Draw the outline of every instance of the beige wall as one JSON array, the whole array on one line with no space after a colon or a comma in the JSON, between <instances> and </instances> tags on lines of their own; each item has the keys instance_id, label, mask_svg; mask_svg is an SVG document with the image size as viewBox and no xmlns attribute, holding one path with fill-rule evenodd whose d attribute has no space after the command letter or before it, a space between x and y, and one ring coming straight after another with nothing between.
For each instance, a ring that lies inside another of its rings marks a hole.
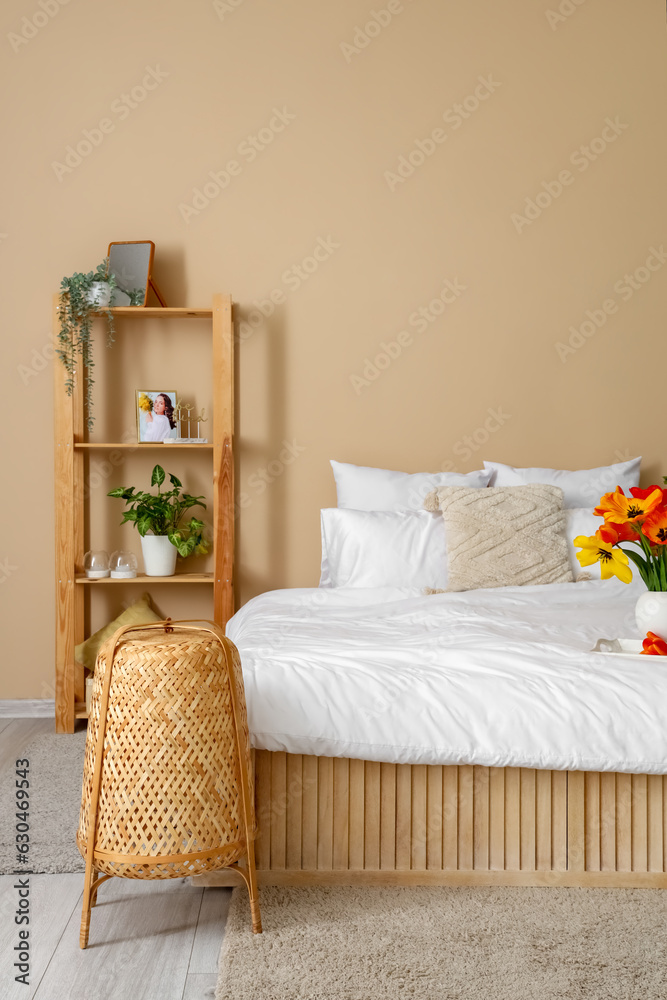
<instances>
[{"instance_id":1,"label":"beige wall","mask_svg":"<svg viewBox=\"0 0 667 1000\"><path fill-rule=\"evenodd\" d=\"M439 0L361 2L122 0L113 4L43 0L10 0L2 5L3 205L0 221L4 425L13 429L4 445L1 561L2 651L0 697L52 697L54 611L50 299L62 276L97 264L110 240L151 238L157 243L156 276L171 304L207 304L213 290L232 292L240 321L277 288L285 299L238 347L237 482L245 504L239 520L238 574L241 601L268 588L316 585L319 566L318 508L336 503L328 458L409 470L478 467L484 457L520 464L584 467L643 453L646 481L665 471L662 408L667 266L655 256L628 282L666 238L667 41L663 0ZM134 417L123 391L164 378L205 405L211 392L203 336L186 327L178 340L125 340L97 357L117 378L118 408L99 397L100 418L131 429ZM105 488L138 478L146 463L133 458L93 492L94 540L136 542L130 531L117 535L118 508L104 498ZM71 171L53 166L105 117L114 127ZM561 358L556 348L608 299L610 313L601 329ZM211 613L204 594L179 595L163 588L154 592L162 611ZM351 380L403 330L401 354L366 385ZM439 296L447 280L460 291L420 332L413 314ZM232 160L239 164L225 189L205 204L193 194ZM436 129L432 152L401 181L390 175ZM298 445L298 454L265 489L258 471L278 470L284 441ZM319 244L321 261L302 281L296 270ZM134 591L92 608L94 625ZM565 172L567 182L551 201L543 186ZM374 9L384 22L391 22L358 35ZM246 137L258 134L270 141L253 155ZM518 219L541 190L533 221ZM490 411L504 416L484 443ZM194 464L191 483L205 483L205 466ZM157 72L135 102L148 66Z\"/></svg>"}]
</instances>

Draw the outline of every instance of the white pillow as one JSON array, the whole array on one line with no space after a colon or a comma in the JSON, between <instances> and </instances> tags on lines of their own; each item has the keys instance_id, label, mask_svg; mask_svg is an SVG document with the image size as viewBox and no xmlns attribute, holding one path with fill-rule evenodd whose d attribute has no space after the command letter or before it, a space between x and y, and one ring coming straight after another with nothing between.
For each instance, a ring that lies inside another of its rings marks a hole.
<instances>
[{"instance_id":1,"label":"white pillow","mask_svg":"<svg viewBox=\"0 0 667 1000\"><path fill-rule=\"evenodd\" d=\"M327 555L330 574L330 586L363 588L390 587L447 589L447 558L444 522L441 514L424 511L363 511L335 508L321 509L322 540Z\"/></svg>"},{"instance_id":2,"label":"white pillow","mask_svg":"<svg viewBox=\"0 0 667 1000\"><path fill-rule=\"evenodd\" d=\"M495 487L517 486L532 483L545 484L560 487L564 492L564 508L596 507L603 493L614 491L620 485L627 495L630 488L638 486L639 481L641 457L628 461L594 469L574 471L539 468L517 468L499 463L484 461L484 467L491 475L490 486Z\"/></svg>"},{"instance_id":3,"label":"white pillow","mask_svg":"<svg viewBox=\"0 0 667 1000\"><path fill-rule=\"evenodd\" d=\"M469 473L438 472L412 474L341 463L332 460L331 464L337 488L337 504L339 508L370 511L421 510L426 495L441 486L464 486L470 488L487 487L492 473L481 470Z\"/></svg>"}]
</instances>

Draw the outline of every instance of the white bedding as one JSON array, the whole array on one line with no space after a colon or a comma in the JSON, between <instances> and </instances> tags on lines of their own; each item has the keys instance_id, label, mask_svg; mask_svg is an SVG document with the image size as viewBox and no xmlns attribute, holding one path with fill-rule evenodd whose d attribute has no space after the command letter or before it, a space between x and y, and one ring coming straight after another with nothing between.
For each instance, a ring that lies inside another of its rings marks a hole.
<instances>
[{"instance_id":1,"label":"white bedding","mask_svg":"<svg viewBox=\"0 0 667 1000\"><path fill-rule=\"evenodd\" d=\"M251 600L230 621L226 631L241 651L252 745L267 750L413 764L468 764L667 774L667 664L664 659L605 656L588 652L598 637L637 637L633 608L643 585L595 581L424 596L401 590L304 589L273 591Z\"/></svg>"}]
</instances>

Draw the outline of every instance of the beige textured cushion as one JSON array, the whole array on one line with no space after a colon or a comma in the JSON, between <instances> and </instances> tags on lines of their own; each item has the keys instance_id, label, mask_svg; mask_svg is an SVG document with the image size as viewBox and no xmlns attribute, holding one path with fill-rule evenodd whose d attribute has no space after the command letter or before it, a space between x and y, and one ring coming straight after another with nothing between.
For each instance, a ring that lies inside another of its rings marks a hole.
<instances>
[{"instance_id":1,"label":"beige textured cushion","mask_svg":"<svg viewBox=\"0 0 667 1000\"><path fill-rule=\"evenodd\" d=\"M105 641L119 628L126 625L144 625L163 620L154 612L150 604L150 594L146 591L140 599L130 606L115 619L99 630L88 639L75 647L75 659L89 670L94 671L97 654Z\"/></svg>"},{"instance_id":2,"label":"beige textured cushion","mask_svg":"<svg viewBox=\"0 0 667 1000\"><path fill-rule=\"evenodd\" d=\"M476 489L460 487L441 487L427 495L424 506L428 511L442 510L446 529L449 578L448 591L464 591L472 589L568 582L573 580L569 562L568 545L565 535L565 515L563 511L563 492L559 487L537 484L515 487Z\"/></svg>"}]
</instances>

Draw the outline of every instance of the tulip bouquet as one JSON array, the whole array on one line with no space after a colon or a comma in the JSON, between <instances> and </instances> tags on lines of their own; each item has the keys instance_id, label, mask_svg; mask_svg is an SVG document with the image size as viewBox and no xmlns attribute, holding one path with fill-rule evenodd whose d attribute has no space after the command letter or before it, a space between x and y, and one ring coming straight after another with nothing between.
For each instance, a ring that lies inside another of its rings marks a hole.
<instances>
[{"instance_id":1,"label":"tulip bouquet","mask_svg":"<svg viewBox=\"0 0 667 1000\"><path fill-rule=\"evenodd\" d=\"M667 489L652 485L647 489L632 488L628 498L620 486L615 492L604 494L593 513L604 518L604 522L592 537L577 536L573 544L582 550L576 554L582 567L600 562L602 580L616 575L625 584L632 580L631 562L635 565L649 591L667 591ZM628 543L635 548L621 548L622 543Z\"/></svg>"},{"instance_id":2,"label":"tulip bouquet","mask_svg":"<svg viewBox=\"0 0 667 1000\"><path fill-rule=\"evenodd\" d=\"M655 485L646 489L630 488L630 496L626 496L622 488L603 496L593 513L605 519L593 537L577 536L573 542L580 550L576 556L583 568L600 562L602 580L615 576L626 584L632 580L631 562L636 567L649 592L667 592L667 489ZM642 654L667 656L667 636L648 631L642 650ZM667 476L662 482L667 483Z\"/></svg>"}]
</instances>

